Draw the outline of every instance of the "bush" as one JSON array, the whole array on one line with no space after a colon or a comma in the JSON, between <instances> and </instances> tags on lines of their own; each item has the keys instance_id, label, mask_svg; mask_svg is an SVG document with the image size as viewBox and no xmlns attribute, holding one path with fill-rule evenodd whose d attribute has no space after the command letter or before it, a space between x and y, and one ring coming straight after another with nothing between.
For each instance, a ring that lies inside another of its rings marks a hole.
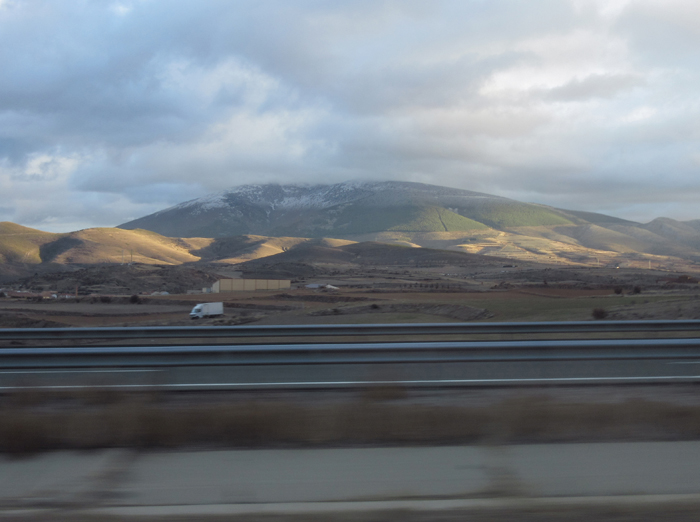
<instances>
[{"instance_id":1,"label":"bush","mask_svg":"<svg viewBox=\"0 0 700 522\"><path fill-rule=\"evenodd\" d=\"M633 290L633 294L640 294L641 292L641 287L639 286L634 286Z\"/></svg>"},{"instance_id":2,"label":"bush","mask_svg":"<svg viewBox=\"0 0 700 522\"><path fill-rule=\"evenodd\" d=\"M592 314L593 318L599 320L604 319L608 316L608 312L604 309L600 308L597 308L593 309Z\"/></svg>"},{"instance_id":3,"label":"bush","mask_svg":"<svg viewBox=\"0 0 700 522\"><path fill-rule=\"evenodd\" d=\"M141 303L141 300L139 296L135 294L129 298L129 302L132 304L137 304Z\"/></svg>"},{"instance_id":4,"label":"bush","mask_svg":"<svg viewBox=\"0 0 700 522\"><path fill-rule=\"evenodd\" d=\"M101 296L100 298L100 302L105 303L111 303L112 300L110 296Z\"/></svg>"},{"instance_id":5,"label":"bush","mask_svg":"<svg viewBox=\"0 0 700 522\"><path fill-rule=\"evenodd\" d=\"M621 295L623 291L623 288L618 286L614 288L614 293L618 295Z\"/></svg>"}]
</instances>

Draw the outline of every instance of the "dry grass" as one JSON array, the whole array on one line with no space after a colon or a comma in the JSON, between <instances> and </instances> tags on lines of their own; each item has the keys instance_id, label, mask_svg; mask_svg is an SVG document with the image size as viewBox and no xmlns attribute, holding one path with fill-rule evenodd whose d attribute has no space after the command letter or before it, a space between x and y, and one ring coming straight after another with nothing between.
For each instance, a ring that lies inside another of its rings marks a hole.
<instances>
[{"instance_id":1,"label":"dry grass","mask_svg":"<svg viewBox=\"0 0 700 522\"><path fill-rule=\"evenodd\" d=\"M357 401L312 406L274 401L256 401L187 406L168 404L158 395L118 395L100 391L46 400L31 392L5 397L0 408L0 451L19 454L55 449L81 449L114 447L163 448L203 446L212 447L300 447L389 444L532 443L555 442L638 440L690 440L700 438L700 405L679 405L643 400L635 400L611 404L562 402L536 397L506 400L491 406L437 406L388 402L402 397L401 389L370 389Z\"/></svg>"},{"instance_id":2,"label":"dry grass","mask_svg":"<svg viewBox=\"0 0 700 522\"><path fill-rule=\"evenodd\" d=\"M553 507L534 503L521 507L501 507L434 511L408 510L392 510L368 512L341 512L321 514L268 514L246 515L186 515L161 517L145 516L129 516L128 520L135 522L157 521L184 522L204 521L213 522L429 522L503 522L507 521L530 522L656 522L660 521L695 522L700 519L700 506L692 503L670 503L659 502L653 503L601 506L572 505L565 507ZM25 513L16 515L3 515L2 520L29 522L113 522L125 520L121 516L113 515L85 514L68 510L64 512L53 511L48 513L34 515Z\"/></svg>"}]
</instances>

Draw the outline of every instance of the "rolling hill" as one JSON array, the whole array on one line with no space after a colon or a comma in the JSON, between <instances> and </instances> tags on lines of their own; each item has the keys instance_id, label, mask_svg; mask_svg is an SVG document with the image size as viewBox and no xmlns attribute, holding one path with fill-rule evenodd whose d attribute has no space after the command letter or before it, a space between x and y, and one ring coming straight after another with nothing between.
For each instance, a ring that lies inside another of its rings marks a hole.
<instances>
[{"instance_id":1,"label":"rolling hill","mask_svg":"<svg viewBox=\"0 0 700 522\"><path fill-rule=\"evenodd\" d=\"M162 236L153 232L144 230L124 230L113 228L96 228L61 234L44 232L3 221L0 225L0 259L3 263L14 264L84 264L134 262L149 264L178 264L200 260L189 251L204 243L208 244L212 241L181 240Z\"/></svg>"},{"instance_id":2,"label":"rolling hill","mask_svg":"<svg viewBox=\"0 0 700 522\"><path fill-rule=\"evenodd\" d=\"M682 222L663 217L644 224L595 213L558 209L470 191L414 183L380 182L309 186L279 185L245 186L184 203L114 228L97 228L62 234L52 234L10 223L0 223L0 272L11 273L42 265L64 266L130 262L164 265L195 263L244 264L255 266L262 257L276 263L336 263L364 264L373 258L366 253L353 255L356 243L391 244L400 258L420 262L417 247L552 264L617 265L625 262L631 266L694 266L700 262L700 220ZM384 246L376 261L393 259Z\"/></svg>"}]
</instances>

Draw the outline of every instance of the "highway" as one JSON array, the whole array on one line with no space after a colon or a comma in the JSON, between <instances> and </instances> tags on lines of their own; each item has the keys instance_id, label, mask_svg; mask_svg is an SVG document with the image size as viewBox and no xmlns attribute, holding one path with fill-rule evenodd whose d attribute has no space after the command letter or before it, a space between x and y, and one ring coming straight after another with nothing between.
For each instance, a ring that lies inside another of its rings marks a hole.
<instances>
[{"instance_id":1,"label":"highway","mask_svg":"<svg viewBox=\"0 0 700 522\"><path fill-rule=\"evenodd\" d=\"M541 385L545 384L672 383L700 381L700 341L696 338L642 339L570 339L542 340L399 342L323 342L296 344L294 333L285 344L234 344L206 344L209 338L225 339L224 333L246 337L282 337L281 332L293 332L306 337L311 336L315 327L244 327L219 329L199 327L192 329L170 328L57 329L56 340L91 338L142 342L161 337L190 338L200 332L199 344L99 346L26 346L0 348L0 391L26 387L55 389L89 387L139 388L156 387L177 390L290 389L299 388L347 388L391 384L414 387ZM421 329L450 336L460 332L466 339L475 332L509 330L548 334L550 329L579 336L583 323L469 323L462 325L371 325L316 328L319 337L347 335L404 335ZM0 340L21 339L25 342L44 342L51 339L51 330L0 330ZM698 321L658 322L652 331L671 332L697 330ZM649 331L649 322L622 323L620 331L637 333ZM611 323L584 323L587 328L611 331Z\"/></svg>"}]
</instances>

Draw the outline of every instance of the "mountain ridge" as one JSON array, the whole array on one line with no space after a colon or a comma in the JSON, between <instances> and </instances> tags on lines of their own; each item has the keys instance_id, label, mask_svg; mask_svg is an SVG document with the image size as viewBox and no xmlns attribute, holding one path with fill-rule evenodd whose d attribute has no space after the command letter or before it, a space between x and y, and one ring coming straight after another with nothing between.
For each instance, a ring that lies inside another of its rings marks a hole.
<instances>
[{"instance_id":1,"label":"mountain ridge","mask_svg":"<svg viewBox=\"0 0 700 522\"><path fill-rule=\"evenodd\" d=\"M352 235L381 232L391 230L411 232L444 231L464 231L489 228L501 230L506 227L520 226L572 224L581 218L562 210L538 204L525 203L503 197L473 191L409 182L384 181L380 182L348 182L329 185L246 185L187 201L152 214L121 224L118 228L131 229L142 228L173 237L225 237L248 234L274 236L327 237L352 239ZM449 217L450 223L426 216L433 211ZM618 218L608 218L612 222Z\"/></svg>"},{"instance_id":2,"label":"mountain ridge","mask_svg":"<svg viewBox=\"0 0 700 522\"><path fill-rule=\"evenodd\" d=\"M96 228L58 234L40 231L9 222L0 223L0 260L8 271L10 264L28 266L137 262L151 264L219 263L240 264L263 258L293 259L287 252L298 248L325 253L329 259L338 260L347 254L331 254L331 250L359 242L371 242L437 249L538 262L591 265L629 263L661 266L670 259L682 260L689 268L700 262L700 220L679 221L661 217L644 224L592 212L566 210L472 191L408 182L352 182L332 185L247 185L188 201L113 228Z\"/></svg>"}]
</instances>

